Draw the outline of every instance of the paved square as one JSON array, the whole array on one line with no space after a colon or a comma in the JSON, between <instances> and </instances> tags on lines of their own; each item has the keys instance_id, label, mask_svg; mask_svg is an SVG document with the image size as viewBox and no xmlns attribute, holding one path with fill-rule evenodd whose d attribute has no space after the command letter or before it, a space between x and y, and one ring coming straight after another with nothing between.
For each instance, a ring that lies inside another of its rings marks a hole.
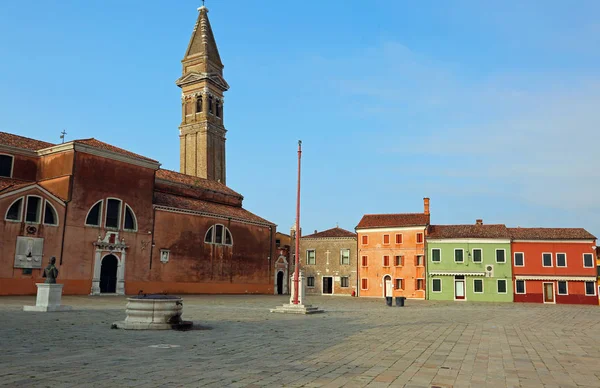
<instances>
[{"instance_id":1,"label":"paved square","mask_svg":"<svg viewBox=\"0 0 600 388\"><path fill-rule=\"evenodd\" d=\"M215 386L254 387L258 386L357 387L405 386L410 387L600 387L600 307L595 306L434 302L408 300L405 308L387 307L382 299L363 299L344 297L310 297L309 302L325 308L326 314L302 316L269 313L269 309L287 301L287 297L265 296L184 296L184 318L212 329L185 332L167 331L133 331L111 330L111 322L124 319L125 297L81 297L63 296L63 304L71 305L77 311L54 313L22 312L22 305L35 304L35 297L1 297L0 305L0 384L8 386L111 386ZM173 347L151 347L164 344L177 345Z\"/></svg>"}]
</instances>

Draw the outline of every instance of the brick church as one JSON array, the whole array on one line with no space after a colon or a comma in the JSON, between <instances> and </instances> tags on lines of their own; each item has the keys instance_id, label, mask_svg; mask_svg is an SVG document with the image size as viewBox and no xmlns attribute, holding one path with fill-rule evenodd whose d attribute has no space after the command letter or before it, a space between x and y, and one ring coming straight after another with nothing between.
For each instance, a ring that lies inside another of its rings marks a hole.
<instances>
[{"instance_id":1,"label":"brick church","mask_svg":"<svg viewBox=\"0 0 600 388\"><path fill-rule=\"evenodd\" d=\"M53 144L0 131L0 295L32 295L36 293L35 283L43 282L42 269L52 257L56 258L65 294L88 294L187 293L273 293L272 262L275 246L276 225L242 208L243 196L226 186L225 145L223 94L229 87L223 76L223 67L205 7L201 9L183 60L183 75L175 82L182 90L182 121L180 127L180 173L162 169L159 162L91 138L71 141L63 144Z\"/></svg>"}]
</instances>

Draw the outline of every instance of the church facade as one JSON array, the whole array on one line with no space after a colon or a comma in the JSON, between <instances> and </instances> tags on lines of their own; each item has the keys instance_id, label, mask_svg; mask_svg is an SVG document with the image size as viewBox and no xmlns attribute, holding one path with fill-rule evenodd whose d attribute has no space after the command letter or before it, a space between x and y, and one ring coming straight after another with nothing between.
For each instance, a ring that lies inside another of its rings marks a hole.
<instances>
[{"instance_id":1,"label":"church facade","mask_svg":"<svg viewBox=\"0 0 600 388\"><path fill-rule=\"evenodd\" d=\"M223 67L208 18L208 9L202 7L182 63L183 71L176 84L182 89L182 119L180 127L180 173L162 169L159 162L94 139L82 139L60 144L53 144L0 131L0 295L32 295L36 293L35 283L43 282L42 271L52 257L56 257L59 271L58 282L64 284L64 294L208 293L273 293L273 265L271 259L275 254L276 225L242 208L243 196L226 186L225 149L225 128L223 122L223 94L229 87L223 77Z\"/></svg>"}]
</instances>

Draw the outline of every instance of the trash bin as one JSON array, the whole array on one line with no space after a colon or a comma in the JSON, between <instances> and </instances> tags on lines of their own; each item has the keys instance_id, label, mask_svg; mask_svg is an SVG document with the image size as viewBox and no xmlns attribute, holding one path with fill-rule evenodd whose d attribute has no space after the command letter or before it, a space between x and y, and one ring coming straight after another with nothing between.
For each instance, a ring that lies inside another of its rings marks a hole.
<instances>
[{"instance_id":1,"label":"trash bin","mask_svg":"<svg viewBox=\"0 0 600 388\"><path fill-rule=\"evenodd\" d=\"M405 303L405 297L396 297L395 299L397 308L398 307L404 307Z\"/></svg>"},{"instance_id":2,"label":"trash bin","mask_svg":"<svg viewBox=\"0 0 600 388\"><path fill-rule=\"evenodd\" d=\"M392 297L386 297L385 300L386 298L386 302L387 306L390 306L391 308L392 304Z\"/></svg>"}]
</instances>

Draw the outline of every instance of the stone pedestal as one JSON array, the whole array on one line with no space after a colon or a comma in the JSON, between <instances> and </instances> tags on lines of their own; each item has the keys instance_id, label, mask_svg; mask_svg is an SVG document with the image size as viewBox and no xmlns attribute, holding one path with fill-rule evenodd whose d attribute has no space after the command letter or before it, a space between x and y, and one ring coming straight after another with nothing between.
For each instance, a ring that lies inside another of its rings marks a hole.
<instances>
[{"instance_id":1,"label":"stone pedestal","mask_svg":"<svg viewBox=\"0 0 600 388\"><path fill-rule=\"evenodd\" d=\"M295 296L295 273L292 278L291 291L290 303L279 306L274 309L270 309L271 312L281 313L300 314L307 314L322 313L325 311L311 305L304 304L306 295L305 278L301 270L300 272L298 288L299 292L298 300L298 304L293 303Z\"/></svg>"},{"instance_id":2,"label":"stone pedestal","mask_svg":"<svg viewBox=\"0 0 600 388\"><path fill-rule=\"evenodd\" d=\"M62 306L61 303L63 284L56 284L36 283L37 289L36 306L23 306L24 311L44 312L61 311L66 311L71 310L71 306Z\"/></svg>"}]
</instances>

